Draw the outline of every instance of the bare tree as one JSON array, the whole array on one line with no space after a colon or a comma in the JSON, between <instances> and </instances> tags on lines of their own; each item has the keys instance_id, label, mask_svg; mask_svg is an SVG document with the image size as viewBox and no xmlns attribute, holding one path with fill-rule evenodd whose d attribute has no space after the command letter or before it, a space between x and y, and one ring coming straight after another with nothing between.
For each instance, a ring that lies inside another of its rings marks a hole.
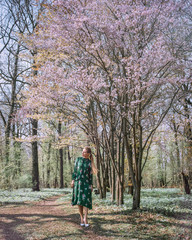
<instances>
[{"instance_id":1,"label":"bare tree","mask_svg":"<svg viewBox=\"0 0 192 240\"><path fill-rule=\"evenodd\" d=\"M14 116L17 111L20 107L20 104L18 103L19 97L18 98L20 91L25 87L26 83L23 77L24 74L30 74L35 72L30 70L34 63L30 61L27 57L24 57L25 54L29 54L34 55L36 50L27 49L26 45L22 40L22 36L26 34L31 35L35 30L37 26L38 22L38 18L40 13L43 9L42 5L42 1L38 2L31 0L3 0L0 2L1 6L0 38L2 48L1 46L0 50L1 54L0 79L0 112L1 122L3 123L5 136L5 166L8 166L9 162L10 142L11 132L17 131L15 123L13 122ZM33 166L38 166L38 143L32 143L32 154L35 150L35 152L32 156L33 160ZM38 124L33 122L36 120L32 120L31 122L32 126L34 123L33 129L34 130L37 125ZM38 177L33 177L33 182L38 182ZM33 134L37 134L37 131L31 131ZM9 184L8 175L7 177L7 184ZM31 171L34 173L38 169ZM33 190L39 190L39 186L38 188Z\"/></svg>"}]
</instances>

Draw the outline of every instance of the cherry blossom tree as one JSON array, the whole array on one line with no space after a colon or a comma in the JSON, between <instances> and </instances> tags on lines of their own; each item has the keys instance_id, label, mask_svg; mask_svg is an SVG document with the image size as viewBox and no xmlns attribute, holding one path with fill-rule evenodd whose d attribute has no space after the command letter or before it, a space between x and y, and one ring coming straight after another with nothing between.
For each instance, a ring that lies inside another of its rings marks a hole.
<instances>
[{"instance_id":1,"label":"cherry blossom tree","mask_svg":"<svg viewBox=\"0 0 192 240\"><path fill-rule=\"evenodd\" d=\"M185 5L187 1L157 1L127 0L123 1L113 0L101 1L97 0L85 1L71 0L61 1L57 0L47 6L47 11L40 19L38 29L34 35L27 39L29 47L37 50L35 61L39 74L28 79L30 86L27 93L28 97L24 107L34 108L38 106L38 114L44 114L51 109L57 112L69 114L89 136L96 148L98 164L102 165L105 160L101 156L101 147L110 161L113 170L112 185L114 186L116 174L119 196L119 204L123 203L123 192L124 182L123 178L124 152L128 159L130 174L134 188L133 199L133 209L140 208L140 196L142 173L154 133L162 122L175 100L182 84L190 81L190 79L176 70L185 67L178 59L175 53L178 49L179 45L170 48L169 31L176 29L181 10ZM176 41L180 42L182 38L178 37ZM164 96L162 102L162 91Z\"/></svg>"}]
</instances>

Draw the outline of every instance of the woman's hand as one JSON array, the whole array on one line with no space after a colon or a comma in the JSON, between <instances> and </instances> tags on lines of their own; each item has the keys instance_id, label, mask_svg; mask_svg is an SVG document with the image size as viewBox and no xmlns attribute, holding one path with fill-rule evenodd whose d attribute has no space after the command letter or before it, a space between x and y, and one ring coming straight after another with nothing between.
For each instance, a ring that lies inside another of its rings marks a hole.
<instances>
[{"instance_id":1,"label":"woman's hand","mask_svg":"<svg viewBox=\"0 0 192 240\"><path fill-rule=\"evenodd\" d=\"M74 186L74 180L72 180L71 184L71 188L75 187Z\"/></svg>"}]
</instances>

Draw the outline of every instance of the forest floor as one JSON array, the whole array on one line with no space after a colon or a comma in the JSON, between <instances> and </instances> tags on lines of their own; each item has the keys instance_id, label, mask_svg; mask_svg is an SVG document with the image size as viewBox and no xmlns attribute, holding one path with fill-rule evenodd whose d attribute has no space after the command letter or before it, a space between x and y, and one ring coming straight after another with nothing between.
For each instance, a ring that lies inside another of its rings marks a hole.
<instances>
[{"instance_id":1,"label":"forest floor","mask_svg":"<svg viewBox=\"0 0 192 240\"><path fill-rule=\"evenodd\" d=\"M130 209L124 210L104 205L102 206L94 203L94 209L89 211L89 220L90 226L86 228L79 225L79 216L77 206L71 207L70 200L70 194L68 193L68 198L64 197L67 193L62 195L53 196L37 202L28 202L17 204L7 204L0 206L0 240L40 240L85 239L91 239L96 240L100 239L104 240L111 239L128 239L132 240L141 239L165 239L169 240L176 239L181 239L192 240L192 213L175 213L170 216L166 214L147 211L142 210L138 211L133 211Z\"/></svg>"}]
</instances>

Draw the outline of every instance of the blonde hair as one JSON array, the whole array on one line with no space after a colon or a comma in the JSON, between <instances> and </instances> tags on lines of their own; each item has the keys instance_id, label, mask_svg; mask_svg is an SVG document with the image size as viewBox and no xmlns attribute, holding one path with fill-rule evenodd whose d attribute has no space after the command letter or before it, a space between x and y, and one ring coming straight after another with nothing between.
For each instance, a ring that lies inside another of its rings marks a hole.
<instances>
[{"instance_id":1,"label":"blonde hair","mask_svg":"<svg viewBox=\"0 0 192 240\"><path fill-rule=\"evenodd\" d=\"M95 165L93 157L92 152L90 147L84 147L84 148L87 152L87 153L91 154L89 156L89 158L91 161L92 170L94 174L97 174L98 171Z\"/></svg>"}]
</instances>

